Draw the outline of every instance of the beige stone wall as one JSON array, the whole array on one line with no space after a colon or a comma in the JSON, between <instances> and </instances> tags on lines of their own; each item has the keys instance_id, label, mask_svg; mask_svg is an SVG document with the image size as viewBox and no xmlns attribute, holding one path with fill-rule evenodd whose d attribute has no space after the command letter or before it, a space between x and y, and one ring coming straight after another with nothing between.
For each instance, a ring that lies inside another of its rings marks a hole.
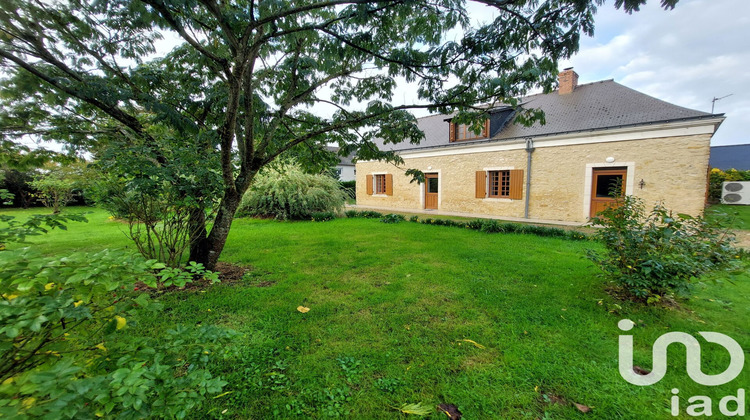
<instances>
[{"instance_id":1,"label":"beige stone wall","mask_svg":"<svg viewBox=\"0 0 750 420\"><path fill-rule=\"evenodd\" d=\"M584 196L590 179L586 177L587 165L604 163L608 157L614 157L616 161L608 166L620 166L632 162L629 174L633 194L644 199L649 206L662 200L667 207L681 213L697 215L703 211L711 135L690 136L550 147L538 147L533 154L529 218L581 222L586 221ZM513 150L412 159L405 156L405 166L400 168L383 162L357 162L357 204L365 206L399 208L406 210L423 209L423 188L403 174L406 168L415 168L427 172L437 172L440 176L440 195L439 210L513 217L524 217L524 200L490 199L475 199L475 172L487 168L526 169L526 151ZM376 173L393 173L393 196L370 196L366 194L365 175ZM638 185L641 179L646 183L642 190Z\"/></svg>"}]
</instances>

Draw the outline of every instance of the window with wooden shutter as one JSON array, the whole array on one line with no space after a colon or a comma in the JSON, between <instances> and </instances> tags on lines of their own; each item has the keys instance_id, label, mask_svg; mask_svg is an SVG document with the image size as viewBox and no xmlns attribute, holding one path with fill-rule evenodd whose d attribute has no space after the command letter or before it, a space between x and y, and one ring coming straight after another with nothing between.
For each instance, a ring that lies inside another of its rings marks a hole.
<instances>
[{"instance_id":1,"label":"window with wooden shutter","mask_svg":"<svg viewBox=\"0 0 750 420\"><path fill-rule=\"evenodd\" d=\"M490 120L486 119L480 133L472 132L471 126L462 124L460 125L452 123L449 124L450 142L484 139L489 138L490 132Z\"/></svg>"},{"instance_id":2,"label":"window with wooden shutter","mask_svg":"<svg viewBox=\"0 0 750 420\"><path fill-rule=\"evenodd\" d=\"M476 177L475 198L485 198L487 194L486 193L486 183L487 183L486 179L487 173L484 171L476 171Z\"/></svg>"},{"instance_id":3,"label":"window with wooden shutter","mask_svg":"<svg viewBox=\"0 0 750 420\"><path fill-rule=\"evenodd\" d=\"M375 190L374 191L375 194L386 194L386 175L384 174L375 174L374 177Z\"/></svg>"},{"instance_id":4,"label":"window with wooden shutter","mask_svg":"<svg viewBox=\"0 0 750 420\"><path fill-rule=\"evenodd\" d=\"M517 200L521 199L523 195L523 170L500 170L487 172L488 180L487 184L488 186L487 197L492 198L503 198ZM480 176L477 171L477 197L479 197L479 180Z\"/></svg>"},{"instance_id":5,"label":"window with wooden shutter","mask_svg":"<svg viewBox=\"0 0 750 420\"><path fill-rule=\"evenodd\" d=\"M373 175L366 175L366 187L367 195L373 195Z\"/></svg>"},{"instance_id":6,"label":"window with wooden shutter","mask_svg":"<svg viewBox=\"0 0 750 420\"><path fill-rule=\"evenodd\" d=\"M386 174L385 177L385 194L389 196L393 196L393 178L392 174Z\"/></svg>"},{"instance_id":7,"label":"window with wooden shutter","mask_svg":"<svg viewBox=\"0 0 750 420\"><path fill-rule=\"evenodd\" d=\"M523 175L524 171L521 169L514 170L510 170L510 189L508 198L515 200L520 200L523 196Z\"/></svg>"}]
</instances>

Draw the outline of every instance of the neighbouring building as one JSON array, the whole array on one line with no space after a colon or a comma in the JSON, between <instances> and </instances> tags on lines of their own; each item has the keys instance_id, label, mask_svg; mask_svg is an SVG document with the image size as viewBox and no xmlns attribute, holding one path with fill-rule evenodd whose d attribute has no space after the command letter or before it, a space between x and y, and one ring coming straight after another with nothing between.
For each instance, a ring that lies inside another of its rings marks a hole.
<instances>
[{"instance_id":1,"label":"neighbouring building","mask_svg":"<svg viewBox=\"0 0 750 420\"><path fill-rule=\"evenodd\" d=\"M464 126L453 124L449 115L435 115L419 119L418 124L426 138L418 145L407 143L379 145L398 152L404 161L403 167L376 161L357 162L357 205L381 210L430 211L457 214L585 223L593 215L612 204L610 189L621 182L626 194L642 197L649 205L660 201L677 212L697 215L703 211L706 197L711 138L724 119L723 114L714 115L677 106L646 95L610 80L578 85L578 76L571 68L560 73L558 90L552 93L532 95L522 99L523 107L541 109L545 112L546 124L536 123L530 127L514 124L514 111L508 107L491 110L481 133L476 134ZM425 172L425 184L412 183L403 173L409 167Z\"/></svg>"},{"instance_id":2,"label":"neighbouring building","mask_svg":"<svg viewBox=\"0 0 750 420\"><path fill-rule=\"evenodd\" d=\"M335 166L334 171L338 176L339 180L343 182L348 181L354 181L356 178L356 170L355 165L352 161L353 155L347 156L339 156L339 163ZM327 150L337 153L340 148L331 146L326 148L329 149Z\"/></svg>"},{"instance_id":3,"label":"neighbouring building","mask_svg":"<svg viewBox=\"0 0 750 420\"><path fill-rule=\"evenodd\" d=\"M716 146L711 147L711 154L709 163L712 168L717 168L723 170L735 169L740 170L750 170L750 144L742 144L738 145Z\"/></svg>"}]
</instances>

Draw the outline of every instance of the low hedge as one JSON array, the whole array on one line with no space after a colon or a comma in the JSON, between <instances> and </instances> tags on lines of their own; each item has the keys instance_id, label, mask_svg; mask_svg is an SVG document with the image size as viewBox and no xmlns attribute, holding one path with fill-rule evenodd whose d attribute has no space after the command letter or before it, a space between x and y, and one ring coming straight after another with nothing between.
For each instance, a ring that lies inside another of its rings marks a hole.
<instances>
[{"instance_id":1,"label":"low hedge","mask_svg":"<svg viewBox=\"0 0 750 420\"><path fill-rule=\"evenodd\" d=\"M581 232L573 230L569 230L553 227L504 222L492 219L475 219L464 222L447 219L435 219L431 218L419 219L417 215L409 217L408 221L415 223L420 223L430 225L444 226L464 228L489 233L508 233L529 234L544 237L556 237L571 240L589 240L590 236ZM384 215L374 211L362 211L350 210L346 212L346 216L350 218L377 218L386 223L397 223L407 219L403 216L392 214Z\"/></svg>"}]
</instances>

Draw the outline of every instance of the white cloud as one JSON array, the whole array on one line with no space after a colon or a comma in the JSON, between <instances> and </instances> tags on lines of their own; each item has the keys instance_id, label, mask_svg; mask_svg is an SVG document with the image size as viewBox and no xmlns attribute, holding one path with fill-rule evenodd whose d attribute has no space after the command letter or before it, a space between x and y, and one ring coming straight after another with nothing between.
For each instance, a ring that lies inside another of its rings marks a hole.
<instances>
[{"instance_id":1,"label":"white cloud","mask_svg":"<svg viewBox=\"0 0 750 420\"><path fill-rule=\"evenodd\" d=\"M663 100L694 109L711 112L711 98L734 94L717 102L715 112L727 114L727 119L714 137L712 145L750 142L745 132L750 123L750 114L741 110L750 108L750 98L747 87L750 83L750 49L747 43L750 38L750 2L734 0L681 0L673 11L665 11L659 7L659 2L652 0L639 12L629 15L615 9L610 5L601 7L596 18L596 34L594 38L584 39L579 53L563 63L561 67L575 66L582 83L611 78L627 86Z\"/></svg>"}]
</instances>

